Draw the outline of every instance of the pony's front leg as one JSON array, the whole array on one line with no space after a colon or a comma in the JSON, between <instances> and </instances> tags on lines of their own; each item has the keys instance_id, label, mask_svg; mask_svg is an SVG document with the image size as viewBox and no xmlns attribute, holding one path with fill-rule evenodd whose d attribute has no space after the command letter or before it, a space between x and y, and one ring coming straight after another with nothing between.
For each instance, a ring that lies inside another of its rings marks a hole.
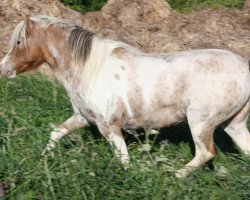
<instances>
[{"instance_id":1,"label":"pony's front leg","mask_svg":"<svg viewBox=\"0 0 250 200\"><path fill-rule=\"evenodd\" d=\"M127 148L126 144L121 131L121 127L117 126L109 126L111 127L104 126L100 125L102 126L97 125L102 135L105 137L112 147L114 146L115 148L115 155L120 159L123 166L126 171L129 167L129 163L130 159Z\"/></svg>"},{"instance_id":2,"label":"pony's front leg","mask_svg":"<svg viewBox=\"0 0 250 200\"><path fill-rule=\"evenodd\" d=\"M74 130L88 126L88 122L81 116L79 114L75 114L72 116L67 120L63 123L57 126L50 134L50 138L48 143L42 154L43 155L47 152L48 152L55 147L55 142L56 142L61 138L70 132Z\"/></svg>"}]
</instances>

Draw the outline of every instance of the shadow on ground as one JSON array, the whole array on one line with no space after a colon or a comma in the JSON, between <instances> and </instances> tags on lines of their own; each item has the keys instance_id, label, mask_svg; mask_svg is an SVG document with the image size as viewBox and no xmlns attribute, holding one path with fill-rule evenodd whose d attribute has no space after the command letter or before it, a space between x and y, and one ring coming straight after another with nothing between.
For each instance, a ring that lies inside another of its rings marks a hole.
<instances>
[{"instance_id":1,"label":"shadow on ground","mask_svg":"<svg viewBox=\"0 0 250 200\"><path fill-rule=\"evenodd\" d=\"M188 143L192 152L193 156L195 152L194 143L191 134L190 130L187 124L181 124L171 127L167 128L163 128L160 130L160 134L157 136L156 140L156 144L160 144L161 142L166 140L170 143L178 145L181 143ZM214 142L216 149L218 149L224 153L239 153L239 152L236 148L232 140L225 131L220 128L217 128L214 134ZM123 130L124 137L126 141L127 144L134 143L138 142L134 135L128 133L124 131ZM93 134L95 139L99 139L103 137L102 136L99 131L97 127L93 125L90 129L92 134ZM145 134L140 136L140 140L143 142L145 139ZM137 129L136 132L139 133L145 132L144 129ZM153 136L148 137L151 138L155 136Z\"/></svg>"}]
</instances>

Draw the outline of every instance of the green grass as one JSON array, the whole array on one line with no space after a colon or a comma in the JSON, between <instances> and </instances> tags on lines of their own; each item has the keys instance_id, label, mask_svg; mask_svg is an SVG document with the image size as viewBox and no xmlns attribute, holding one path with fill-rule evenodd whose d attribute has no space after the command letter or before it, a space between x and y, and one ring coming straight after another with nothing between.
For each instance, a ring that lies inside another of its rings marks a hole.
<instances>
[{"instance_id":1,"label":"green grass","mask_svg":"<svg viewBox=\"0 0 250 200\"><path fill-rule=\"evenodd\" d=\"M160 135L155 141L155 136L151 136L150 140L127 138L129 152L131 157L131 168L125 172L122 168L119 161L115 158L112 150L104 139L96 133L87 129L79 130L70 135L63 138L58 144L54 151L54 158L49 157L45 159L40 155L49 137L50 123L58 124L68 118L73 113L67 96L63 88L59 84L49 82L46 77L36 73L36 75L21 75L14 80L8 81L0 78L0 183L6 182L9 186L9 191L3 199L19 199L23 200L36 199L134 199L156 200L164 199L250 199L250 159L235 151L231 151L233 145L222 137L217 140L221 143L217 150L217 155L214 161L214 170L205 165L186 178L180 179L175 178L174 172L188 162L192 157L187 135L189 131L183 126L165 130L169 136L167 143ZM142 147L146 144L150 144L151 150L146 152ZM220 132L216 135L223 136Z\"/></svg>"},{"instance_id":2,"label":"green grass","mask_svg":"<svg viewBox=\"0 0 250 200\"><path fill-rule=\"evenodd\" d=\"M192 11L192 10L201 8L205 7L218 8L223 7L238 8L242 8L244 4L245 0L166 0L170 5L172 8L183 13L187 13ZM79 12L83 13L91 11L94 11L101 10L102 6L108 1L106 0L61 0L61 2L73 9Z\"/></svg>"},{"instance_id":3,"label":"green grass","mask_svg":"<svg viewBox=\"0 0 250 200\"><path fill-rule=\"evenodd\" d=\"M100 10L107 1L108 0L60 0L61 2L70 7L70 8L82 13L95 11Z\"/></svg>"},{"instance_id":4,"label":"green grass","mask_svg":"<svg viewBox=\"0 0 250 200\"><path fill-rule=\"evenodd\" d=\"M167 0L167 1L173 9L174 9L180 12L185 13L191 12L191 11L196 9L208 7L213 8L229 7L230 8L242 8L244 4L245 0Z\"/></svg>"}]
</instances>

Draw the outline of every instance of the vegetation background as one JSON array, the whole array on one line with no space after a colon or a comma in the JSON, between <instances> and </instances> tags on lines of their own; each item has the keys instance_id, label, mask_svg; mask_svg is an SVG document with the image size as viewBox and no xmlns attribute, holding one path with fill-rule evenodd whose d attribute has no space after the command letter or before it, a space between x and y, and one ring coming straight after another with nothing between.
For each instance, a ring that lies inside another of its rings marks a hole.
<instances>
[{"instance_id":1,"label":"vegetation background","mask_svg":"<svg viewBox=\"0 0 250 200\"><path fill-rule=\"evenodd\" d=\"M41 153L49 139L49 133L55 125L62 122L72 115L72 110L69 100L63 88L56 82L50 81L44 76L40 74L33 75L20 75L17 79L9 81L0 78L0 195L0 199L19 199L23 200L38 199L151 199L250 199L250 159L240 153L223 131L217 130L215 136L217 155L213 162L198 169L186 178L180 179L175 178L174 173L192 158L194 151L189 129L186 125L182 125L162 130L160 133L143 134L143 130L139 130L133 135L125 134L131 158L131 168L125 172L106 141L101 137L95 127L76 131L60 141L54 151L54 157L42 158ZM209 0L205 1L197 0L169 0L170 5L175 9L182 12L190 12L191 10L209 6L215 8L225 6L239 8L243 5L244 1L230 0ZM62 0L65 4L82 13L101 9L106 1L102 0Z\"/></svg>"}]
</instances>

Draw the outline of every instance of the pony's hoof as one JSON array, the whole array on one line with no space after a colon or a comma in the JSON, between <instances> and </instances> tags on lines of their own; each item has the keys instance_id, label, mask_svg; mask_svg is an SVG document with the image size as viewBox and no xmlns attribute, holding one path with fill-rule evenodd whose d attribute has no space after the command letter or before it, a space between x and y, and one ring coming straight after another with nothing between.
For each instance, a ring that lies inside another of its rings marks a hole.
<instances>
[{"instance_id":1,"label":"pony's hoof","mask_svg":"<svg viewBox=\"0 0 250 200\"><path fill-rule=\"evenodd\" d=\"M178 170L175 174L175 177L180 178L186 177L187 175L187 173L186 172L182 170Z\"/></svg>"},{"instance_id":2,"label":"pony's hoof","mask_svg":"<svg viewBox=\"0 0 250 200\"><path fill-rule=\"evenodd\" d=\"M54 157L54 153L50 150L49 151L46 147L46 149L44 149L41 155L44 157L51 156L49 157Z\"/></svg>"},{"instance_id":3,"label":"pony's hoof","mask_svg":"<svg viewBox=\"0 0 250 200\"><path fill-rule=\"evenodd\" d=\"M124 171L128 171L128 170L130 167L129 163L128 165L124 166L123 167Z\"/></svg>"},{"instance_id":4,"label":"pony's hoof","mask_svg":"<svg viewBox=\"0 0 250 200\"><path fill-rule=\"evenodd\" d=\"M190 172L191 171L194 169L191 167L185 167L179 170L177 170L177 172L175 174L176 177L179 178L183 178L187 176Z\"/></svg>"}]
</instances>

